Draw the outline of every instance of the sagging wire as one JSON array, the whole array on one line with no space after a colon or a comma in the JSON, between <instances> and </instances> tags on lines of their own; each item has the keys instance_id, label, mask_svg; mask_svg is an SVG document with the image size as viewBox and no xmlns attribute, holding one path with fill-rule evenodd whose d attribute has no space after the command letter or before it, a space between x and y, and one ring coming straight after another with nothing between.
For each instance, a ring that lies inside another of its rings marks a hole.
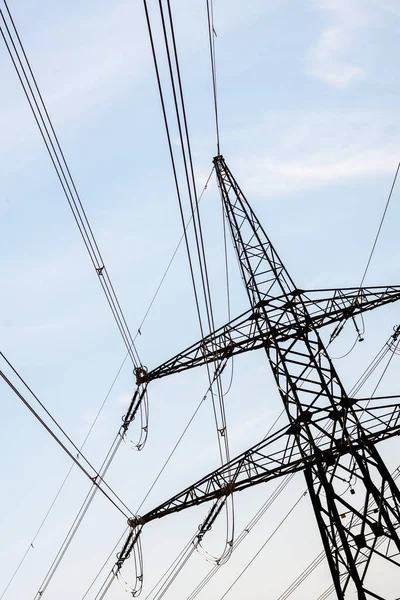
<instances>
[{"instance_id":1,"label":"sagging wire","mask_svg":"<svg viewBox=\"0 0 400 600\"><path fill-rule=\"evenodd\" d=\"M140 595L143 587L143 559L141 542L140 537L140 531L138 531L136 540L133 541L129 554L120 558L125 562L133 553L133 562L135 573L135 585L131 586L122 576L121 569L118 564L119 556L116 565L113 570L113 573L119 583L125 592L129 593L132 597L136 597Z\"/></svg>"},{"instance_id":2,"label":"sagging wire","mask_svg":"<svg viewBox=\"0 0 400 600\"><path fill-rule=\"evenodd\" d=\"M142 335L143 326L154 303L162 286L167 275L179 249L184 239L188 229L193 219L193 214L191 214L184 228L184 232L181 236L170 259L166 268L154 293L147 309L137 329L136 333L134 337L134 342L138 336L138 335ZM204 194L207 189L214 170L214 166L213 166L210 173L207 178L206 182L198 198L196 210Z\"/></svg>"},{"instance_id":3,"label":"sagging wire","mask_svg":"<svg viewBox=\"0 0 400 600\"><path fill-rule=\"evenodd\" d=\"M215 330L212 304L200 214L198 207L193 165L183 92L171 9L169 0L167 0L167 18L165 18L162 0L158 1L172 92L176 121L178 128L183 165L185 173L187 191L190 205L196 246L198 263L201 279L208 324L210 332ZM185 226L183 208L174 155L172 147L167 114L165 106L151 24L146 0L144 0L144 5L155 69L169 148L183 228ZM229 446L224 403L222 392L221 383L218 379L216 383L219 401L218 409L213 396L213 406L221 463L230 462ZM205 337L189 245L187 236L184 229L186 247L202 338ZM212 381L208 363L207 370L209 381Z\"/></svg>"},{"instance_id":4,"label":"sagging wire","mask_svg":"<svg viewBox=\"0 0 400 600\"><path fill-rule=\"evenodd\" d=\"M266 546L284 524L289 517L292 513L297 507L303 498L306 496L307 492L304 492L298 499L292 507L284 517L275 528L270 535L252 558L242 570L226 591L219 599L222 600L225 598L255 560Z\"/></svg>"},{"instance_id":5,"label":"sagging wire","mask_svg":"<svg viewBox=\"0 0 400 600\"><path fill-rule=\"evenodd\" d=\"M208 562L215 565L222 565L226 563L232 555L234 540L234 509L233 496L231 493L229 497L225 496L217 500L211 509L205 520L199 528L199 532L196 537L195 547L200 556L201 556ZM202 545L202 541L204 537L211 529L213 525L223 508L225 508L226 514L226 541L225 546L221 554L217 557L208 552ZM231 512L232 518L230 520L229 508ZM230 522L232 525L231 529L229 526Z\"/></svg>"},{"instance_id":6,"label":"sagging wire","mask_svg":"<svg viewBox=\"0 0 400 600\"><path fill-rule=\"evenodd\" d=\"M356 320L353 315L351 318L353 322L356 332L356 337L354 342L348 351L342 355L337 357L331 356L332 360L340 360L350 355L356 346L358 342L363 342L365 333L365 325L363 316L361 313L362 331L358 326ZM347 319L341 323L339 323L332 333L330 337L329 344L333 342L339 335L342 331L347 320Z\"/></svg>"},{"instance_id":7,"label":"sagging wire","mask_svg":"<svg viewBox=\"0 0 400 600\"><path fill-rule=\"evenodd\" d=\"M354 304L356 304L359 296L372 260L381 231L389 206L397 179L400 167L400 163L399 161L390 190L378 228L367 263L362 276L356 297L354 300ZM331 335L330 341L333 341L341 332L347 319L348 318L344 318L343 321L338 324ZM349 354L355 348L356 341L348 353L338 358L343 358ZM365 328L362 315L361 315L363 323L363 331L359 338L362 338L365 332ZM358 341L363 341L363 339L359 339Z\"/></svg>"},{"instance_id":8,"label":"sagging wire","mask_svg":"<svg viewBox=\"0 0 400 600\"><path fill-rule=\"evenodd\" d=\"M293 478L295 474L291 473L283 479L257 512L244 528L234 541L233 552L243 542L265 514ZM203 579L185 600L193 600L204 588L210 581L222 565L217 563L213 568Z\"/></svg>"},{"instance_id":9,"label":"sagging wire","mask_svg":"<svg viewBox=\"0 0 400 600\"><path fill-rule=\"evenodd\" d=\"M63 191L96 273L101 286L129 355L134 366L139 366L141 362L133 339L101 253L73 178L37 82L6 0L4 0L8 22L5 15L0 8L0 14L4 27L0 25L1 34L31 110Z\"/></svg>"},{"instance_id":10,"label":"sagging wire","mask_svg":"<svg viewBox=\"0 0 400 600\"><path fill-rule=\"evenodd\" d=\"M37 530L2 592L0 596L0 600L4 597L21 568L31 550L34 548L34 544L47 520L64 487L68 480L74 466L74 462L69 469L49 507ZM148 316L171 266L173 261L184 238L183 233L156 289L134 337L135 342L138 335L142 335L142 328ZM145 404L145 420L141 410L141 435L137 443L127 439L125 429L125 436L121 430L120 434L129 445L138 450L142 449L147 439L149 414L148 399L146 393ZM126 361L129 356L127 352L101 405L78 451L82 451L109 397ZM213 167L208 177L198 200L199 203L207 188L214 169ZM190 217L185 229L189 227L192 217ZM83 598L86 598L87 594L91 588L89 588ZM124 533L120 539L124 538ZM125 416L123 420L125 424Z\"/></svg>"},{"instance_id":11,"label":"sagging wire","mask_svg":"<svg viewBox=\"0 0 400 600\"><path fill-rule=\"evenodd\" d=\"M75 463L72 463L58 490L50 504L44 516L29 545L0 596L0 600L4 597L18 573L27 557L30 550L34 548L34 544L46 522L70 476ZM83 450L96 424L107 401L121 372L124 365L129 355L126 353L125 357L121 364L105 397L82 443L79 448L79 453Z\"/></svg>"},{"instance_id":12,"label":"sagging wire","mask_svg":"<svg viewBox=\"0 0 400 600\"><path fill-rule=\"evenodd\" d=\"M149 405L147 388L147 384L140 384L137 388L134 394L127 412L123 419L123 424L120 429L119 433L121 438L127 445L129 447L138 451L141 451L144 447L148 437L149 411ZM138 410L139 410L140 420L140 433L138 441L135 442L127 436L128 429L135 418Z\"/></svg>"},{"instance_id":13,"label":"sagging wire","mask_svg":"<svg viewBox=\"0 0 400 600\"><path fill-rule=\"evenodd\" d=\"M136 515L140 510L161 476L190 426L210 392L212 381L206 392L200 401L169 455L158 473L149 489L145 495L136 511ZM127 427L134 418L141 401L140 395L146 393L146 386L138 387L134 395L127 413L124 419L124 424L121 428L120 437L124 436L122 428ZM105 567L121 541L126 534L126 530L109 555L84 595L82 600L84 600ZM111 571L103 585L96 596L96 600L105 596L100 596L100 592L105 594L111 585L114 575L114 571ZM218 370L213 377L217 377L221 375L229 359L225 359L224 363L221 363ZM122 547L127 548L127 542L132 541L132 532L129 532L127 540ZM121 568L123 562L121 553L119 553L118 560ZM198 534L196 533L192 540L196 539ZM196 549L193 544L193 551ZM112 579L109 581L109 576Z\"/></svg>"}]
</instances>

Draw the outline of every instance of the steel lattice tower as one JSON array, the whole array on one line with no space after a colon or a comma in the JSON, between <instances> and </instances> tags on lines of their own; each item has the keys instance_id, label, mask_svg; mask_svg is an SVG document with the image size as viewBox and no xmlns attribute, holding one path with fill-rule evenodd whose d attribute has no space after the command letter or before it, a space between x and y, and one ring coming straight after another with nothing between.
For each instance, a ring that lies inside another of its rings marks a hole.
<instances>
[{"instance_id":1,"label":"steel lattice tower","mask_svg":"<svg viewBox=\"0 0 400 600\"><path fill-rule=\"evenodd\" d=\"M289 423L284 428L266 438L227 464L209 474L145 515L129 521L132 529L119 556L118 569L132 549L144 523L201 503L215 500L206 522L208 527L230 494L248 487L297 471L303 471L337 596L341 600L355 593L358 600L386 599L384 578L374 576L383 563L394 567L400 582L400 536L400 492L376 448L377 443L400 433L400 405L393 402L393 397L376 399L353 399L347 394L319 333L320 327L339 322L400 298L400 286L305 291L297 288L221 155L214 162L220 191L250 305L247 312L150 372L137 371L138 387L125 420L126 427L135 414L151 380L217 360L224 362L234 355L264 347ZM343 481L350 477L356 481L357 495L352 486L343 495Z\"/></svg>"}]
</instances>

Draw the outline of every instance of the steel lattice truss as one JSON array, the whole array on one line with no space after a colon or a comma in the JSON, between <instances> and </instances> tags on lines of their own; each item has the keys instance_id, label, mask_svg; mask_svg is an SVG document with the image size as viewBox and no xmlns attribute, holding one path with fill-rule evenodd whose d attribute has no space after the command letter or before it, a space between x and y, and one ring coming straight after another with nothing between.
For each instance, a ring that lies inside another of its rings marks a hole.
<instances>
[{"instance_id":1,"label":"steel lattice truss","mask_svg":"<svg viewBox=\"0 0 400 600\"><path fill-rule=\"evenodd\" d=\"M144 523L201 503L215 501L207 521L208 526L230 494L293 472L303 471L338 599L342 600L355 593L358 600L386 599L384 578L375 576L382 564L400 567L400 491L376 449L376 443L400 434L400 405L396 398L352 399L346 392L319 333L319 329L400 299L400 286L312 290L300 290L294 283L222 157L217 155L214 162L223 203L250 304L248 311L153 370L137 372L138 387L125 420L126 427L137 411L148 384L152 380L218 360L219 364L233 355L261 348L266 352L289 423L283 428L141 517L131 520L131 531L119 557L119 568L132 549ZM343 481L355 480L356 494L352 488L343 493Z\"/></svg>"}]
</instances>

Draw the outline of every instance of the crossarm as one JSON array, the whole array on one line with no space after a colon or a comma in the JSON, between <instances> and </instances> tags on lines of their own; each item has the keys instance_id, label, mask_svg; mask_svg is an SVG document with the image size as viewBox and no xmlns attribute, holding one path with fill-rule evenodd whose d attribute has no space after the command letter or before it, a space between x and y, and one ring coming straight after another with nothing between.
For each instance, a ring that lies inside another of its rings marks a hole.
<instances>
[{"instance_id":1,"label":"crossarm","mask_svg":"<svg viewBox=\"0 0 400 600\"><path fill-rule=\"evenodd\" d=\"M303 460L296 445L294 437L287 434L287 426L254 446L226 464L202 478L179 493L138 519L138 524L142 524L167 515L202 503L217 499L256 484L268 481L303 468Z\"/></svg>"},{"instance_id":2,"label":"crossarm","mask_svg":"<svg viewBox=\"0 0 400 600\"><path fill-rule=\"evenodd\" d=\"M263 346L264 333L260 332L253 310L249 310L217 330L203 339L197 342L151 371L144 376L145 381L149 381L163 377L215 361L231 357L233 355L238 354L259 348Z\"/></svg>"},{"instance_id":3,"label":"crossarm","mask_svg":"<svg viewBox=\"0 0 400 600\"><path fill-rule=\"evenodd\" d=\"M395 418L396 424L391 420L389 427L369 413L369 432L362 440L358 437L347 444L339 443L336 448L330 449L328 442L320 445L317 452L304 459L299 450L294 435L289 435L287 426L260 442L231 461L207 475L146 514L131 521L133 527L200 504L221 498L255 485L269 481L290 473L301 471L306 467L321 462L331 465L339 460L341 456L362 450L363 444L370 441L374 443L396 436L400 434L399 411L399 404L390 406L390 411ZM270 451L284 444L284 450Z\"/></svg>"},{"instance_id":4,"label":"crossarm","mask_svg":"<svg viewBox=\"0 0 400 600\"><path fill-rule=\"evenodd\" d=\"M197 342L146 374L140 373L138 383L160 378L189 369L263 347L271 335L276 339L286 339L295 334L299 325L295 325L290 317L282 319L282 304L288 298L278 297L263 302L228 323L203 339ZM299 323L301 327L318 328L343 320L374 308L400 299L400 286L384 287L329 289L309 291L296 290L293 294L291 302L297 303L301 300L307 312ZM263 316L260 304L267 304L270 321L274 323L274 329L272 333Z\"/></svg>"},{"instance_id":5,"label":"crossarm","mask_svg":"<svg viewBox=\"0 0 400 600\"><path fill-rule=\"evenodd\" d=\"M302 293L310 316L313 322L314 327L318 328L359 314L368 311L372 310L377 307L400 300L400 286L372 286L374 287L326 289L316 290L307 290Z\"/></svg>"}]
</instances>

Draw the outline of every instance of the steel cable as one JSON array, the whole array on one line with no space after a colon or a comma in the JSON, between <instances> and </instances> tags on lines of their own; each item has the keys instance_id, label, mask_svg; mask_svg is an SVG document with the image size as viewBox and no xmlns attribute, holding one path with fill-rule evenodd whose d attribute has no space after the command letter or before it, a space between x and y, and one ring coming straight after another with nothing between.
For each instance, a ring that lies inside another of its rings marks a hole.
<instances>
[{"instance_id":1,"label":"steel cable","mask_svg":"<svg viewBox=\"0 0 400 600\"><path fill-rule=\"evenodd\" d=\"M170 49L163 8L161 0L159 6L171 85L173 95L176 119L178 128L187 190L190 206L197 251L197 255L202 285L209 330L214 330L212 314L212 305L200 218L198 207L191 150L179 67L172 16L169 2L167 2L170 33L173 44L172 53ZM167 138L183 229L185 225L182 199L178 180L174 154L172 148L170 131L153 36L151 23L146 0L144 0L144 6L154 64ZM217 384L219 403L220 424L218 417L215 404L213 399L214 418L216 422L217 435L222 464L229 459L229 445L227 433L225 410L223 403L221 383L218 379ZM185 230L185 240L195 300L202 338L205 334L203 326L193 266L188 238ZM177 75L178 83L176 88L172 64L171 53L173 57ZM184 125L182 127L178 98L180 102ZM207 364L207 371L210 382L212 377ZM228 539L224 549L228 548ZM223 437L224 445L220 444ZM222 447L226 450L223 454Z\"/></svg>"},{"instance_id":2,"label":"steel cable","mask_svg":"<svg viewBox=\"0 0 400 600\"><path fill-rule=\"evenodd\" d=\"M211 391L211 385L210 385L194 411L178 439L156 476L147 492L143 498L135 513L136 515L140 510L164 471L169 463L194 419L198 413L202 405L205 401L209 392ZM109 555L87 590L82 598L84 600L107 564L114 551L116 550L117 544ZM220 367L220 371L216 376L220 375L225 368L227 361ZM105 581L94 599L98 600L99 594L106 584ZM112 570L111 573L107 575L106 581L113 574ZM124 536L127 530L126 529L123 535L120 539Z\"/></svg>"},{"instance_id":3,"label":"steel cable","mask_svg":"<svg viewBox=\"0 0 400 600\"><path fill-rule=\"evenodd\" d=\"M61 146L29 61L6 0L4 0L10 26L1 8L0 14L4 27L0 27L1 33L5 44L39 130L64 193L101 285L130 357L135 367L138 367L141 363L131 334L95 238Z\"/></svg>"},{"instance_id":4,"label":"steel cable","mask_svg":"<svg viewBox=\"0 0 400 600\"><path fill-rule=\"evenodd\" d=\"M52 500L32 539L3 591L0 596L0 600L2 600L21 568L27 557L30 550L34 548L34 544L51 513L59 497L69 478L75 463L72 463L55 495ZM113 388L122 369L128 357L128 353L127 353L117 372L111 385L96 414L94 419L89 428L82 443L79 447L79 454L81 453L97 422Z\"/></svg>"},{"instance_id":5,"label":"steel cable","mask_svg":"<svg viewBox=\"0 0 400 600\"><path fill-rule=\"evenodd\" d=\"M37 412L24 396L15 386L2 370L0 370L0 376L7 384L33 415L57 443L86 476L92 483L95 488L100 490L107 499L127 518L132 514L130 510L112 489L104 480L101 471L97 471L86 457L81 453L76 445L43 404L1 351L0 354L16 376L33 397L70 444L77 454L75 455L65 444ZM102 484L110 491L115 500L103 489ZM80 459L81 457L87 466L81 465Z\"/></svg>"}]
</instances>

